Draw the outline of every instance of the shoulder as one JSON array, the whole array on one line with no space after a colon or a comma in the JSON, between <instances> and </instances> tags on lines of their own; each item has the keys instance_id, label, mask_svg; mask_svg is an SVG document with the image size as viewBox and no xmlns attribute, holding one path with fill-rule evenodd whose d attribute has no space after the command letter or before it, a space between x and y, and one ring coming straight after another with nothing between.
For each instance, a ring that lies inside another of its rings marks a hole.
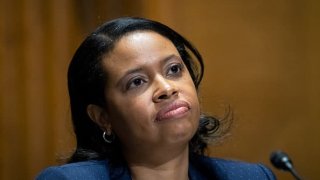
<instances>
[{"instance_id":1,"label":"shoulder","mask_svg":"<svg viewBox=\"0 0 320 180\"><path fill-rule=\"evenodd\" d=\"M106 160L94 160L92 161L88 161L73 163L63 165L59 166L53 166L46 169L41 172L36 178L38 180L43 180L64 179L62 180L71 179L89 179L87 180L94 179L103 179L108 180L109 178L109 173L108 164Z\"/></svg>"},{"instance_id":2,"label":"shoulder","mask_svg":"<svg viewBox=\"0 0 320 180\"><path fill-rule=\"evenodd\" d=\"M234 160L230 160L200 156L195 156L192 163L195 168L196 168L202 173L206 174L206 176L215 177L213 178L220 179L262 179L271 180L276 179L274 175L271 170L264 165L259 163L251 163L240 161Z\"/></svg>"}]
</instances>

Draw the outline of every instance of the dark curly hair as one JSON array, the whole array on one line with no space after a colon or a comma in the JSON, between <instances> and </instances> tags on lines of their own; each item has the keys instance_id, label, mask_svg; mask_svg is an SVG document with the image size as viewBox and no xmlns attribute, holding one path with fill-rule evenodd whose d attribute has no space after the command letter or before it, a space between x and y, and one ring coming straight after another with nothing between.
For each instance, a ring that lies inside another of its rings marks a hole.
<instances>
[{"instance_id":1,"label":"dark curly hair","mask_svg":"<svg viewBox=\"0 0 320 180\"><path fill-rule=\"evenodd\" d=\"M190 74L197 90L202 79L204 70L204 66L201 55L193 45L182 36L167 26L156 21L140 18L125 17L113 20L102 25L86 38L77 50L70 64L68 71L68 84L73 125L77 143L76 150L70 158L68 162L73 162L97 159L108 159L112 164L123 160L120 148L120 141L116 138L111 144L104 142L102 136L103 132L98 125L93 122L88 115L86 109L89 104L94 104L103 107L105 106L107 99L105 99L104 94L106 79L106 74L103 69L102 64L102 60L105 55L111 52L118 40L125 35L137 31L153 31L163 36L171 41L178 51ZM203 154L209 142L217 142L225 133L227 128L221 126L222 121L214 117L205 115L201 115L198 129L196 133L189 143L190 152L199 154Z\"/></svg>"}]
</instances>

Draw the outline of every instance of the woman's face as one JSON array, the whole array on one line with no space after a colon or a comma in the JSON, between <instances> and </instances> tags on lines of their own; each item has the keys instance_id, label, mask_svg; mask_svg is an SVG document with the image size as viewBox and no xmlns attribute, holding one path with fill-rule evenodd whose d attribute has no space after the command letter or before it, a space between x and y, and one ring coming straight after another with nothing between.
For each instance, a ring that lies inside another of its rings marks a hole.
<instances>
[{"instance_id":1,"label":"woman's face","mask_svg":"<svg viewBox=\"0 0 320 180\"><path fill-rule=\"evenodd\" d=\"M107 105L105 109L106 119L111 125L112 129L118 136L124 148L132 149L137 148L157 148L170 145L187 145L189 141L197 130L200 112L197 94L195 87L189 73L178 52L173 44L166 38L154 32L148 31L137 31L129 34L121 38L117 43L113 51L104 57L103 62L103 67L107 74L107 81L105 95Z\"/></svg>"}]
</instances>

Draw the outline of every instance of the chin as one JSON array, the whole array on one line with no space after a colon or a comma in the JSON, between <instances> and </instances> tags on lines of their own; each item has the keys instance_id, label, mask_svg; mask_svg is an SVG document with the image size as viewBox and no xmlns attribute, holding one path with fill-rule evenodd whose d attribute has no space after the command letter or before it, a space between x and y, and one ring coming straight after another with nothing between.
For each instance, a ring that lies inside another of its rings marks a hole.
<instances>
[{"instance_id":1,"label":"chin","mask_svg":"<svg viewBox=\"0 0 320 180\"><path fill-rule=\"evenodd\" d=\"M194 131L190 129L183 129L183 131L177 131L177 130L171 134L169 138L170 138L170 142L173 143L177 143L182 145L184 144L188 144L190 140L191 140L194 135Z\"/></svg>"},{"instance_id":2,"label":"chin","mask_svg":"<svg viewBox=\"0 0 320 180\"><path fill-rule=\"evenodd\" d=\"M196 132L198 128L198 121L196 121L192 118L183 118L185 119L181 119L173 121L167 124L165 124L169 126L164 126L162 127L164 131L163 130L163 135L167 137L167 142L176 144L177 143L182 145L184 144L188 144Z\"/></svg>"}]
</instances>

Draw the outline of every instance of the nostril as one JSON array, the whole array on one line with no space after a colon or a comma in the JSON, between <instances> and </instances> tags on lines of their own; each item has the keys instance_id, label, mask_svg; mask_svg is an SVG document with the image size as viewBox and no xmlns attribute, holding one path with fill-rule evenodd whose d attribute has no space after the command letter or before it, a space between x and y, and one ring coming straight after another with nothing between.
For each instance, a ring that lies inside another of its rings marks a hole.
<instances>
[{"instance_id":1,"label":"nostril","mask_svg":"<svg viewBox=\"0 0 320 180\"><path fill-rule=\"evenodd\" d=\"M157 86L154 92L153 101L155 102L159 102L163 100L169 99L173 96L178 96L176 95L180 93L179 92L174 85L175 84L171 84L170 81L167 80L162 77L161 77L157 79L156 84L157 82L156 86Z\"/></svg>"},{"instance_id":2,"label":"nostril","mask_svg":"<svg viewBox=\"0 0 320 180\"><path fill-rule=\"evenodd\" d=\"M171 94L174 95L178 94L178 91L175 91Z\"/></svg>"},{"instance_id":3,"label":"nostril","mask_svg":"<svg viewBox=\"0 0 320 180\"><path fill-rule=\"evenodd\" d=\"M163 94L158 97L158 99L167 99L171 97L169 96L175 95L179 92L176 91L174 91L170 94L171 93L167 94Z\"/></svg>"},{"instance_id":4,"label":"nostril","mask_svg":"<svg viewBox=\"0 0 320 180\"><path fill-rule=\"evenodd\" d=\"M168 97L168 96L164 94L164 95L159 96L158 99L167 99Z\"/></svg>"}]
</instances>

